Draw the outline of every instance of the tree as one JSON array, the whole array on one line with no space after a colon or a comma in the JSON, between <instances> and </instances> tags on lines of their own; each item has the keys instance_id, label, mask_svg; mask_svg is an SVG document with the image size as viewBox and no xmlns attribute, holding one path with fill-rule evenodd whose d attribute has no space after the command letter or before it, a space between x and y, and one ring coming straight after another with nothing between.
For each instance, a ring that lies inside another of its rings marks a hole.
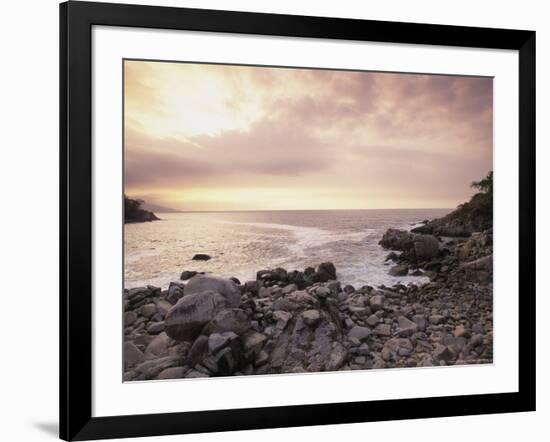
<instances>
[{"instance_id":1,"label":"tree","mask_svg":"<svg viewBox=\"0 0 550 442\"><path fill-rule=\"evenodd\" d=\"M487 175L486 177L479 181L475 181L471 183L471 187L477 189L482 193L488 194L492 195L493 191L493 171L490 171Z\"/></svg>"}]
</instances>

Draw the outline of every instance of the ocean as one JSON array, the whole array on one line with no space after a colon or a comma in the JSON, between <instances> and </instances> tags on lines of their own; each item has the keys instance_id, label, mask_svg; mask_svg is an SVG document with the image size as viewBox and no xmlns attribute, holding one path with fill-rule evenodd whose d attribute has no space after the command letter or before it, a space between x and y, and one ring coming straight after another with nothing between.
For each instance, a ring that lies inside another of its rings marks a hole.
<instances>
[{"instance_id":1,"label":"ocean","mask_svg":"<svg viewBox=\"0 0 550 442\"><path fill-rule=\"evenodd\" d=\"M182 270L194 270L224 277L236 277L242 282L255 279L256 271L278 267L303 271L306 267L329 261L336 266L338 279L344 284L350 284L357 287L368 284L372 286L428 282L426 277L393 277L388 274L390 263L383 263L388 251L379 246L378 242L387 228L410 229L423 220L439 217L447 213L452 209L381 209L377 210L336 210L158 213L159 221L131 224L126 224L124 228L125 271L125 288L131 288L149 284L166 288L170 281L178 280ZM213 258L208 261L192 261L193 255L204 252Z\"/></svg>"}]
</instances>

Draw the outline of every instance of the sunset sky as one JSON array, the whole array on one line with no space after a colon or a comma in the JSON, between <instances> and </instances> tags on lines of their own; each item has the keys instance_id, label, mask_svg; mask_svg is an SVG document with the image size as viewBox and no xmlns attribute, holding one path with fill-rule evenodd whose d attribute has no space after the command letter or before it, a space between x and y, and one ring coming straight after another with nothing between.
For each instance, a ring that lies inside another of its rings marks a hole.
<instances>
[{"instance_id":1,"label":"sunset sky","mask_svg":"<svg viewBox=\"0 0 550 442\"><path fill-rule=\"evenodd\" d=\"M492 79L485 78L214 65L133 61L126 60L125 68L125 194L142 198L149 203L179 210L256 210L408 208L451 208L468 199L473 192L468 185L492 170Z\"/></svg>"}]
</instances>

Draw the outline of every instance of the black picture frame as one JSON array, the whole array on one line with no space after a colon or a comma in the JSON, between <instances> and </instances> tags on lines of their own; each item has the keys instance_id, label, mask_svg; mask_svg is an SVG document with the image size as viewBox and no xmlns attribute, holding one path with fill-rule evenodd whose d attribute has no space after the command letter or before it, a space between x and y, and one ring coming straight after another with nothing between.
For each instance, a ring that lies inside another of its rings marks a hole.
<instances>
[{"instance_id":1,"label":"black picture frame","mask_svg":"<svg viewBox=\"0 0 550 442\"><path fill-rule=\"evenodd\" d=\"M82 440L283 427L528 411L535 411L535 34L531 31L315 17L69 1L60 5L60 438L67 440ZM519 285L519 392L505 393L357 402L159 414L92 417L92 136L91 31L93 25L168 29L350 40L516 50L519 55Z\"/></svg>"}]
</instances>

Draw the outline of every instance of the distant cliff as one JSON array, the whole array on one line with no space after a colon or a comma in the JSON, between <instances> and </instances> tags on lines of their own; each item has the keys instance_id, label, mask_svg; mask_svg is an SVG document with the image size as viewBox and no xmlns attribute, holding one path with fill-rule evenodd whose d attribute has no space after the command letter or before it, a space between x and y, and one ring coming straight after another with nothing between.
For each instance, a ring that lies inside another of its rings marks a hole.
<instances>
[{"instance_id":1,"label":"distant cliff","mask_svg":"<svg viewBox=\"0 0 550 442\"><path fill-rule=\"evenodd\" d=\"M139 199L132 199L125 196L124 215L124 223L150 222L148 221L160 220L153 212L142 209L141 207L144 201Z\"/></svg>"},{"instance_id":2,"label":"distant cliff","mask_svg":"<svg viewBox=\"0 0 550 442\"><path fill-rule=\"evenodd\" d=\"M428 234L457 237L462 236L468 236L475 232L480 232L492 228L493 222L493 171L480 181L472 183L472 187L479 189L481 191L473 195L469 202L464 203L458 206L455 210L444 217L432 220L422 226L411 230L415 233Z\"/></svg>"}]
</instances>

